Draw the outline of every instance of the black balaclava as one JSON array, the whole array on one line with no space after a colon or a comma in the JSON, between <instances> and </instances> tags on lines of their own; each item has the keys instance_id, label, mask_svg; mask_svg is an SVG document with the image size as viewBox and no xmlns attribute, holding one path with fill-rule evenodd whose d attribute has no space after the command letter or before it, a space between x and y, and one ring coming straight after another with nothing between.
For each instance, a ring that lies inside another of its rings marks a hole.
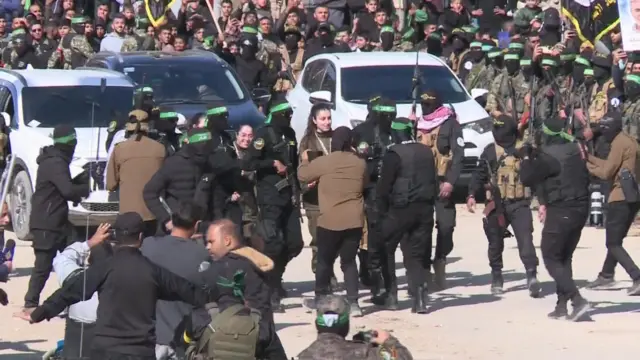
<instances>
[{"instance_id":1,"label":"black balaclava","mask_svg":"<svg viewBox=\"0 0 640 360\"><path fill-rule=\"evenodd\" d=\"M258 38L254 35L245 35L244 39L240 43L240 57L247 61L251 60L255 60L258 49Z\"/></svg>"},{"instance_id":2,"label":"black balaclava","mask_svg":"<svg viewBox=\"0 0 640 360\"><path fill-rule=\"evenodd\" d=\"M31 47L30 44L32 41L30 36L28 35L16 35L18 36L13 36L11 41L14 48L18 57L20 57L24 56Z\"/></svg>"},{"instance_id":3,"label":"black balaclava","mask_svg":"<svg viewBox=\"0 0 640 360\"><path fill-rule=\"evenodd\" d=\"M385 26L381 28L380 33L380 38L381 46L383 51L390 51L393 46L395 33L392 27L388 26Z\"/></svg>"},{"instance_id":4,"label":"black balaclava","mask_svg":"<svg viewBox=\"0 0 640 360\"><path fill-rule=\"evenodd\" d=\"M509 76L513 76L517 74L520 69L520 57L518 53L516 52L511 52L511 49L510 52L505 55L504 56L504 65L506 69Z\"/></svg>"},{"instance_id":5,"label":"black balaclava","mask_svg":"<svg viewBox=\"0 0 640 360\"><path fill-rule=\"evenodd\" d=\"M425 92L420 96L421 100L420 104L423 116L429 115L438 109L443 106L443 104L440 98L436 92L431 90Z\"/></svg>"},{"instance_id":6,"label":"black balaclava","mask_svg":"<svg viewBox=\"0 0 640 360\"><path fill-rule=\"evenodd\" d=\"M487 55L488 63L489 64L495 69L501 70L504 66L504 56L501 50L497 48L495 48L490 51L489 51Z\"/></svg>"},{"instance_id":7,"label":"black balaclava","mask_svg":"<svg viewBox=\"0 0 640 360\"><path fill-rule=\"evenodd\" d=\"M72 158L77 144L77 136L74 128L68 125L59 125L54 128L52 137L53 139L53 146L60 151L67 157L70 162Z\"/></svg>"},{"instance_id":8,"label":"black balaclava","mask_svg":"<svg viewBox=\"0 0 640 360\"><path fill-rule=\"evenodd\" d=\"M275 129L281 131L286 128L290 128L291 119L293 112L290 104L284 99L280 99L273 101L269 109L269 114L266 119L265 123L271 125Z\"/></svg>"},{"instance_id":9,"label":"black balaclava","mask_svg":"<svg viewBox=\"0 0 640 360\"><path fill-rule=\"evenodd\" d=\"M318 25L318 37L320 41L323 46L329 46L334 43L334 36L331 29L331 25L328 23L322 23Z\"/></svg>"},{"instance_id":10,"label":"black balaclava","mask_svg":"<svg viewBox=\"0 0 640 360\"><path fill-rule=\"evenodd\" d=\"M597 53L592 57L593 68L594 72L594 77L596 81L599 85L602 85L611 78L611 68L613 64L611 55L604 55Z\"/></svg>"},{"instance_id":11,"label":"black balaclava","mask_svg":"<svg viewBox=\"0 0 640 360\"><path fill-rule=\"evenodd\" d=\"M558 71L558 61L557 57L552 56L548 55L544 55L542 59L540 64L542 68L543 78L544 76L545 83L549 84L555 81Z\"/></svg>"},{"instance_id":12,"label":"black balaclava","mask_svg":"<svg viewBox=\"0 0 640 360\"><path fill-rule=\"evenodd\" d=\"M341 126L333 130L331 140L331 152L340 151L351 151L352 137L351 129L345 126Z\"/></svg>"},{"instance_id":13,"label":"black balaclava","mask_svg":"<svg viewBox=\"0 0 640 360\"><path fill-rule=\"evenodd\" d=\"M621 113L618 111L614 110L608 112L603 117L598 124L599 130L602 135L608 143L612 142L615 137L622 131L623 125L623 121ZM636 133L631 135L636 136Z\"/></svg>"},{"instance_id":14,"label":"black balaclava","mask_svg":"<svg viewBox=\"0 0 640 360\"><path fill-rule=\"evenodd\" d=\"M562 23L559 12L556 8L550 7L544 11L544 16L542 30L540 35L541 39L541 42L543 46L547 45L546 42L551 45L559 43L561 40L561 27Z\"/></svg>"},{"instance_id":15,"label":"black balaclava","mask_svg":"<svg viewBox=\"0 0 640 360\"><path fill-rule=\"evenodd\" d=\"M484 53L482 49L482 43L478 41L475 41L470 43L470 47L469 51L465 57L465 59L467 59L473 63L476 64L482 61L484 57Z\"/></svg>"},{"instance_id":16,"label":"black balaclava","mask_svg":"<svg viewBox=\"0 0 640 360\"><path fill-rule=\"evenodd\" d=\"M413 123L407 118L398 118L391 122L391 135L392 141L396 144L400 144L404 142L413 140L412 133L413 135Z\"/></svg>"},{"instance_id":17,"label":"black balaclava","mask_svg":"<svg viewBox=\"0 0 640 360\"><path fill-rule=\"evenodd\" d=\"M573 64L572 77L575 84L578 85L584 82L585 77L584 74L585 69L591 68L591 63L589 59L582 56L583 55L578 55L575 59Z\"/></svg>"},{"instance_id":18,"label":"black balaclava","mask_svg":"<svg viewBox=\"0 0 640 360\"><path fill-rule=\"evenodd\" d=\"M465 50L468 46L469 43L466 40L466 39L462 34L455 32L456 28L451 37L451 45L455 53L460 53Z\"/></svg>"},{"instance_id":19,"label":"black balaclava","mask_svg":"<svg viewBox=\"0 0 640 360\"><path fill-rule=\"evenodd\" d=\"M382 132L389 133L392 121L396 118L397 111L396 102L390 99L377 97L370 101L369 107L369 113L368 118L372 120L379 128Z\"/></svg>"},{"instance_id":20,"label":"black balaclava","mask_svg":"<svg viewBox=\"0 0 640 360\"><path fill-rule=\"evenodd\" d=\"M203 167L207 165L209 156L213 151L213 145L211 133L207 129L201 128L195 128L188 131L186 138L186 143L184 146L185 151L194 162L199 166Z\"/></svg>"},{"instance_id":21,"label":"black balaclava","mask_svg":"<svg viewBox=\"0 0 640 360\"><path fill-rule=\"evenodd\" d=\"M546 145L558 145L573 141L573 137L565 131L565 120L560 117L559 115L555 115L545 119L543 124L541 133L542 137L542 143Z\"/></svg>"},{"instance_id":22,"label":"black balaclava","mask_svg":"<svg viewBox=\"0 0 640 360\"><path fill-rule=\"evenodd\" d=\"M524 57L525 49L525 45L523 41L521 40L512 40L508 47L510 53L517 53L520 58Z\"/></svg>"},{"instance_id":23,"label":"black balaclava","mask_svg":"<svg viewBox=\"0 0 640 360\"><path fill-rule=\"evenodd\" d=\"M530 58L525 58L521 60L520 61L520 68L526 81L530 81L532 76L533 76L534 72L532 61Z\"/></svg>"},{"instance_id":24,"label":"black balaclava","mask_svg":"<svg viewBox=\"0 0 640 360\"><path fill-rule=\"evenodd\" d=\"M594 70L591 68L585 68L583 71L583 83L589 88L595 84L596 82L594 75Z\"/></svg>"},{"instance_id":25,"label":"black balaclava","mask_svg":"<svg viewBox=\"0 0 640 360\"><path fill-rule=\"evenodd\" d=\"M435 56L441 56L443 51L442 42L442 36L439 32L435 31L431 33L430 33L426 40L427 48L428 53Z\"/></svg>"},{"instance_id":26,"label":"black balaclava","mask_svg":"<svg viewBox=\"0 0 640 360\"><path fill-rule=\"evenodd\" d=\"M482 46L483 57L481 58L486 61L484 62L489 65L489 61L488 54L496 47L494 42L490 40L481 40Z\"/></svg>"},{"instance_id":27,"label":"black balaclava","mask_svg":"<svg viewBox=\"0 0 640 360\"><path fill-rule=\"evenodd\" d=\"M640 73L635 72L625 76L624 81L624 93L627 99L633 102L640 98Z\"/></svg>"},{"instance_id":28,"label":"black balaclava","mask_svg":"<svg viewBox=\"0 0 640 360\"><path fill-rule=\"evenodd\" d=\"M284 42L287 50L292 51L297 50L299 46L299 42L301 38L301 34L298 28L296 27L286 27L285 30Z\"/></svg>"},{"instance_id":29,"label":"black balaclava","mask_svg":"<svg viewBox=\"0 0 640 360\"><path fill-rule=\"evenodd\" d=\"M510 117L506 115L501 115L494 119L492 132L496 144L506 150L510 150L511 151L515 150L515 144L517 139L518 133L516 121Z\"/></svg>"},{"instance_id":30,"label":"black balaclava","mask_svg":"<svg viewBox=\"0 0 640 360\"><path fill-rule=\"evenodd\" d=\"M157 121L153 125L157 131L163 133L172 140L175 140L175 131L179 119L178 117L178 113L169 108L164 106L160 106L159 113L159 117Z\"/></svg>"},{"instance_id":31,"label":"black balaclava","mask_svg":"<svg viewBox=\"0 0 640 360\"><path fill-rule=\"evenodd\" d=\"M85 24L87 21L84 16L76 16L71 19L71 28L78 34L83 35L85 30Z\"/></svg>"},{"instance_id":32,"label":"black balaclava","mask_svg":"<svg viewBox=\"0 0 640 360\"><path fill-rule=\"evenodd\" d=\"M559 74L562 76L572 76L576 57L578 56L574 53L569 50L565 50L560 56L560 65Z\"/></svg>"},{"instance_id":33,"label":"black balaclava","mask_svg":"<svg viewBox=\"0 0 640 360\"><path fill-rule=\"evenodd\" d=\"M211 135L217 135L229 129L229 124L228 119L229 115L228 110L226 106L217 106L209 106L206 113L205 127L213 134Z\"/></svg>"},{"instance_id":34,"label":"black balaclava","mask_svg":"<svg viewBox=\"0 0 640 360\"><path fill-rule=\"evenodd\" d=\"M153 108L155 108L155 103L153 95L153 89L147 85L143 87L139 88L134 92L133 107L135 109L142 110L150 114Z\"/></svg>"}]
</instances>

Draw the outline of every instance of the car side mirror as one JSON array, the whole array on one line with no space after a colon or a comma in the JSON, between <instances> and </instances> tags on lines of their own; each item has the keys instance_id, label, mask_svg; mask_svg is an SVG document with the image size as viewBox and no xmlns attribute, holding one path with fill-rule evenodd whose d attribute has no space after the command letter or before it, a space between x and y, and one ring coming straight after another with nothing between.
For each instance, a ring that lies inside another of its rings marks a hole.
<instances>
[{"instance_id":1,"label":"car side mirror","mask_svg":"<svg viewBox=\"0 0 640 360\"><path fill-rule=\"evenodd\" d=\"M253 101L257 104L266 104L271 98L271 94L269 90L265 88L256 88L252 90L251 94Z\"/></svg>"},{"instance_id":2,"label":"car side mirror","mask_svg":"<svg viewBox=\"0 0 640 360\"><path fill-rule=\"evenodd\" d=\"M3 113L0 113L2 115L5 125L7 128L10 127L11 123L11 118L9 114L5 112L1 112Z\"/></svg>"},{"instance_id":3,"label":"car side mirror","mask_svg":"<svg viewBox=\"0 0 640 360\"><path fill-rule=\"evenodd\" d=\"M475 88L470 91L472 97L478 104L484 108L486 106L486 102L488 91L489 90L483 89Z\"/></svg>"}]
</instances>

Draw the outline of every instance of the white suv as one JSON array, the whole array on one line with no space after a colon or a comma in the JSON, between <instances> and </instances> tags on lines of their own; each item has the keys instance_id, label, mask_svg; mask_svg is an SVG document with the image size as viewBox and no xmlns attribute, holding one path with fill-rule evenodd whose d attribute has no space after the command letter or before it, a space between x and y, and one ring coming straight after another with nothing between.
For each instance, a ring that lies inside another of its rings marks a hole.
<instances>
[{"instance_id":1,"label":"white suv","mask_svg":"<svg viewBox=\"0 0 640 360\"><path fill-rule=\"evenodd\" d=\"M10 153L16 160L11 176L10 188L7 198L12 218L13 229L18 239L30 239L29 217L31 210L31 197L34 191L38 164L36 160L42 147L52 144L51 135L55 126L65 124L73 126L77 132L78 144L70 166L71 176L75 177L85 170L89 170L91 175L91 194L77 205L69 203L69 219L72 225L80 227L93 226L103 222L112 222L118 213L119 203L105 189L103 175L106 169L107 152L105 146L108 125L112 120L127 115L131 108L134 84L126 75L110 70L13 70L0 69L0 113L10 129L9 137Z\"/></svg>"},{"instance_id":2,"label":"white suv","mask_svg":"<svg viewBox=\"0 0 640 360\"><path fill-rule=\"evenodd\" d=\"M321 99L332 103L332 127L347 126L352 128L366 119L368 100L375 96L387 97L397 102L398 117L409 117L412 105L412 80L416 63L416 53L386 52L359 53L340 53L316 55L307 61L296 86L288 93L287 98L294 110L291 123L299 142L304 134L312 104L310 98ZM421 76L421 92L432 88L442 96L445 104L451 104L455 110L463 130L463 136L465 143L465 154L463 172L456 186L467 186L471 173L478 165L478 160L485 147L494 142L491 131L492 121L487 113L469 94L454 73L438 58L426 53L419 53L418 64ZM421 107L417 106L417 115L421 116Z\"/></svg>"}]
</instances>

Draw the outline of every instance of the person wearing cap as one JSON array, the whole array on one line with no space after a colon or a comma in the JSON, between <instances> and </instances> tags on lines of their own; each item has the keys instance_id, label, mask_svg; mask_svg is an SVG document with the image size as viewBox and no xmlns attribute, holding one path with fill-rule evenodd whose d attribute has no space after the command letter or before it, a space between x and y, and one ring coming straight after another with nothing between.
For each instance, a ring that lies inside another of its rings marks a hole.
<instances>
[{"instance_id":1,"label":"person wearing cap","mask_svg":"<svg viewBox=\"0 0 640 360\"><path fill-rule=\"evenodd\" d=\"M350 330L350 305L344 297L335 295L321 297L317 303L317 308L314 323L318 333L317 339L305 349L299 353L296 359L301 360L348 359L382 360L386 359L401 360L413 360L410 351L386 330L376 330L357 334L363 339L348 341L346 337Z\"/></svg>"},{"instance_id":2,"label":"person wearing cap","mask_svg":"<svg viewBox=\"0 0 640 360\"><path fill-rule=\"evenodd\" d=\"M145 222L144 237L155 235L157 228L157 223L155 217L145 204L142 193L145 186L150 179L161 167L165 159L166 151L164 146L148 137L149 129L148 114L141 110L134 110L129 115L129 121L124 129L132 134L127 140L116 144L108 160L106 190L119 192L119 213L134 212L139 213Z\"/></svg>"},{"instance_id":3,"label":"person wearing cap","mask_svg":"<svg viewBox=\"0 0 640 360\"><path fill-rule=\"evenodd\" d=\"M372 295L379 297L383 295L382 290L391 287L386 254L383 241L380 236L379 229L383 215L377 212L377 200L375 184L378 180L383 157L392 141L391 136L391 122L396 118L397 110L396 104L393 100L377 96L369 100L367 119L353 128L352 139L357 152L367 163L367 180L364 193L365 211L367 226L367 250L361 249L360 264L360 280L363 285L370 285Z\"/></svg>"},{"instance_id":4,"label":"person wearing cap","mask_svg":"<svg viewBox=\"0 0 640 360\"><path fill-rule=\"evenodd\" d=\"M444 105L438 93L430 89L421 95L421 102L422 116L418 119L417 128L418 140L429 147L433 151L436 162L436 170L439 188L437 200L435 206L437 231L436 244L436 249L433 260L424 258L426 262L432 264L434 275L428 274L427 280L435 283L429 287L436 292L446 288L446 258L454 248L453 237L456 221L456 211L452 196L453 189L460 176L465 144L462 134L462 130L459 124L454 110ZM428 251L426 255L431 255Z\"/></svg>"},{"instance_id":5,"label":"person wearing cap","mask_svg":"<svg viewBox=\"0 0 640 360\"><path fill-rule=\"evenodd\" d=\"M443 53L447 58L447 63L457 75L458 71L462 57L469 46L469 43L465 34L464 30L457 28L451 30L451 34L448 43L445 48Z\"/></svg>"},{"instance_id":6,"label":"person wearing cap","mask_svg":"<svg viewBox=\"0 0 640 360\"><path fill-rule=\"evenodd\" d=\"M68 34L64 35L60 41L57 50L53 52L47 63L47 69L56 68L62 57L62 69L73 69L84 65L89 58L94 54L93 48L84 34L84 25L87 21L84 16L78 16L71 19L71 28Z\"/></svg>"},{"instance_id":7,"label":"person wearing cap","mask_svg":"<svg viewBox=\"0 0 640 360\"><path fill-rule=\"evenodd\" d=\"M466 87L468 75L472 73L476 74L475 73L480 70L478 69L484 65L482 63L484 56L482 49L482 42L474 40L469 43L469 48L464 51L460 56L459 61L457 65L457 74ZM467 38L471 37L470 33L466 33Z\"/></svg>"},{"instance_id":8,"label":"person wearing cap","mask_svg":"<svg viewBox=\"0 0 640 360\"><path fill-rule=\"evenodd\" d=\"M511 225L516 239L520 257L526 271L528 292L533 299L539 297L540 291L540 285L537 279L537 272L538 260L533 243L533 222L531 209L531 193L519 178L518 173L521 161L518 155L518 150L524 144L519 138L517 121L507 114L500 114L494 118L492 133L495 140L495 144L490 144L483 152L480 157L482 164L473 172L468 191L467 207L470 212L474 213L476 203L475 196L482 190L488 189L487 204L484 211L483 228L489 244L488 249L488 258L491 271L491 293L495 295L502 295L504 282L502 274L503 262L504 238L512 236L507 229Z\"/></svg>"},{"instance_id":9,"label":"person wearing cap","mask_svg":"<svg viewBox=\"0 0 640 360\"><path fill-rule=\"evenodd\" d=\"M301 164L298 170L298 179L304 183L318 182L319 213L317 223L315 245L317 249L317 260L315 288L315 299L306 305L315 309L315 304L321 297L332 293L331 279L335 260L340 256L341 269L343 269L348 301L351 307L351 316L361 316L362 312L358 304L358 271L356 259L364 224L364 211L362 194L366 179L366 165L364 160L355 154L352 148L351 130L346 127L339 127L331 133L329 152L320 157L311 149L304 150L301 156Z\"/></svg>"},{"instance_id":10,"label":"person wearing cap","mask_svg":"<svg viewBox=\"0 0 640 360\"><path fill-rule=\"evenodd\" d=\"M287 264L302 252L303 244L300 222L300 189L296 173L298 166L298 147L294 130L290 126L292 111L290 104L284 100L272 100L269 109L269 114L264 125L256 130L255 136L242 161L242 171L255 171L257 180L256 189L256 197L261 217L259 227L265 242L264 253L274 261L275 265L274 270L267 274L267 282L272 290L272 305L275 312L284 312L284 308L281 303L282 298L286 295L282 286L282 277Z\"/></svg>"},{"instance_id":11,"label":"person wearing cap","mask_svg":"<svg viewBox=\"0 0 640 360\"><path fill-rule=\"evenodd\" d=\"M150 134L150 138L160 143L165 149L167 156L173 155L179 148L179 133L176 132L180 117L178 113L174 111L173 107L164 105L161 105L154 109L153 108L153 113L158 114L156 119L149 118Z\"/></svg>"},{"instance_id":12,"label":"person wearing cap","mask_svg":"<svg viewBox=\"0 0 640 360\"><path fill-rule=\"evenodd\" d=\"M346 48L344 46L340 46L335 43L334 38L335 38L333 25L327 22L320 22L317 27L317 36L309 41L305 47L305 52L303 58L303 64L305 64L309 58L319 54L334 53L346 52Z\"/></svg>"},{"instance_id":13,"label":"person wearing cap","mask_svg":"<svg viewBox=\"0 0 640 360\"><path fill-rule=\"evenodd\" d=\"M172 209L176 209L181 201L194 201L206 210L210 210L209 201L211 196L208 190L203 193L199 185L206 174L210 174L210 157L214 150L211 134L207 129L195 128L188 131L185 137L185 143L176 154L166 159L160 168L144 186L143 193L144 202L146 206L156 219L161 230L165 232L171 231L172 227L171 219Z\"/></svg>"},{"instance_id":14,"label":"person wearing cap","mask_svg":"<svg viewBox=\"0 0 640 360\"><path fill-rule=\"evenodd\" d=\"M304 52L304 48L300 46L303 36L299 27L295 26L284 26L284 44L286 51L283 52L282 56L285 63L291 66L291 70L296 81L298 80L299 75L303 68Z\"/></svg>"},{"instance_id":15,"label":"person wearing cap","mask_svg":"<svg viewBox=\"0 0 640 360\"><path fill-rule=\"evenodd\" d=\"M96 291L99 295L95 333L89 353L91 359L107 359L124 358L138 360L155 359L155 315L158 300L179 300L197 307L202 307L209 302L218 300L220 292L217 286L204 288L196 285L162 267L156 265L143 256L140 250L145 223L138 213L130 212L118 215L113 226L113 254L108 260L96 262L87 268L81 276L76 276L50 297L39 307L28 315L24 314L19 316L33 324L54 318L66 307L91 298Z\"/></svg>"},{"instance_id":16,"label":"person wearing cap","mask_svg":"<svg viewBox=\"0 0 640 360\"><path fill-rule=\"evenodd\" d=\"M397 246L402 242L402 249L409 287L409 292L413 297L412 313L427 314L428 298L427 275L431 265L424 259L430 259L434 212L434 204L437 196L436 167L432 150L413 139L414 127L408 118L396 118L391 125L391 134L393 143L382 159L382 171L376 187L378 213L386 214L380 227L381 236L384 240L388 264L394 264ZM391 289L386 295L386 299L373 299L374 304L378 304L390 309L397 309L397 281L394 267L390 266Z\"/></svg>"},{"instance_id":17,"label":"person wearing cap","mask_svg":"<svg viewBox=\"0 0 640 360\"><path fill-rule=\"evenodd\" d=\"M554 319L566 318L571 321L578 321L586 318L591 307L586 299L582 297L573 279L572 262L573 254L578 245L589 211L589 173L587 169L589 164L585 162L586 148L565 131L565 119L556 115L545 120L542 126L542 145L536 150L528 143L518 151L521 159L520 180L528 186L540 189L540 207L538 211L538 217L544 224L540 246L544 263L550 275L554 279L558 299L554 310L547 316ZM573 306L573 310L570 314L567 307L570 300Z\"/></svg>"},{"instance_id":18,"label":"person wearing cap","mask_svg":"<svg viewBox=\"0 0 640 360\"><path fill-rule=\"evenodd\" d=\"M31 212L29 220L30 228L34 238L32 244L35 255L34 268L31 275L27 292L25 296L25 311L29 311L38 306L40 293L44 287L52 268L52 263L57 252L65 248L70 240L70 236L67 232L69 207L67 202L79 203L83 198L88 196L90 191L89 182L89 174L85 173L72 180L69 167L73 157L77 143L77 139L75 129L67 125L59 125L54 128L53 135L53 145L43 147L37 160L38 164L35 189L31 201Z\"/></svg>"},{"instance_id":19,"label":"person wearing cap","mask_svg":"<svg viewBox=\"0 0 640 360\"><path fill-rule=\"evenodd\" d=\"M125 17L121 14L116 14L111 21L111 27L112 31L105 36L101 42L100 47L100 51L127 52L137 50L138 46L137 40L132 36L128 34L126 30Z\"/></svg>"},{"instance_id":20,"label":"person wearing cap","mask_svg":"<svg viewBox=\"0 0 640 360\"><path fill-rule=\"evenodd\" d=\"M113 151L113 146L119 142L124 141L131 134L125 130L126 123L131 119L127 116L121 116L114 119L109 123L107 130L107 138L105 144L107 151L108 159ZM148 114L152 112L155 107L152 87L144 86L139 88L134 91L133 100L133 106L134 110L140 110L145 112Z\"/></svg>"}]
</instances>

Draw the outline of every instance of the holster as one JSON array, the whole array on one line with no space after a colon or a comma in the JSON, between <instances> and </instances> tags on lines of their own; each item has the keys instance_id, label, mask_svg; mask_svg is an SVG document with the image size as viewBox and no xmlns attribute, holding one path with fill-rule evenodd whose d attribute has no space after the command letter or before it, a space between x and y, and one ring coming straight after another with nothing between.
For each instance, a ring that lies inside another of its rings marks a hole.
<instances>
[{"instance_id":1,"label":"holster","mask_svg":"<svg viewBox=\"0 0 640 360\"><path fill-rule=\"evenodd\" d=\"M489 200L491 201L488 201L483 212L483 216L484 215L486 219L492 212L497 211L497 207L495 201L493 200ZM498 222L498 224L501 228L505 228L506 226L506 220L503 213L496 213Z\"/></svg>"},{"instance_id":2,"label":"holster","mask_svg":"<svg viewBox=\"0 0 640 360\"><path fill-rule=\"evenodd\" d=\"M633 174L627 169L623 167L620 171L619 179L621 188L623 192L625 199L626 203L635 203L640 202L640 194L637 182Z\"/></svg>"}]
</instances>

